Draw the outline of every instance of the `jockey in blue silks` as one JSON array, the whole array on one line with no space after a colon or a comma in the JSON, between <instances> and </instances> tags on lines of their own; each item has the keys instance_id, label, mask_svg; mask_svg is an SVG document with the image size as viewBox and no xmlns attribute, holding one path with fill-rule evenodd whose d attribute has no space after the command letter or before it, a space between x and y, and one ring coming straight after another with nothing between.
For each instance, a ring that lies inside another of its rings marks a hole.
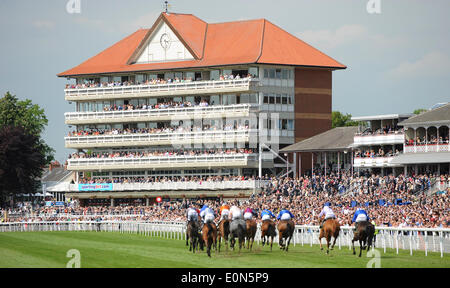
<instances>
[{"instance_id":1,"label":"jockey in blue silks","mask_svg":"<svg viewBox=\"0 0 450 288\"><path fill-rule=\"evenodd\" d=\"M282 209L277 217L277 220L289 220L293 218L294 218L294 216L289 210L285 209L283 209L283 211Z\"/></svg>"},{"instance_id":2,"label":"jockey in blue silks","mask_svg":"<svg viewBox=\"0 0 450 288\"><path fill-rule=\"evenodd\" d=\"M357 208L357 209L353 217L352 222L353 223L355 223L355 231L357 230L357 226L359 222L369 221L369 218L367 212L361 208Z\"/></svg>"},{"instance_id":3,"label":"jockey in blue silks","mask_svg":"<svg viewBox=\"0 0 450 288\"><path fill-rule=\"evenodd\" d=\"M261 214L261 217L263 221L268 220L270 220L272 218L276 218L276 217L270 210L266 209L264 209Z\"/></svg>"}]
</instances>

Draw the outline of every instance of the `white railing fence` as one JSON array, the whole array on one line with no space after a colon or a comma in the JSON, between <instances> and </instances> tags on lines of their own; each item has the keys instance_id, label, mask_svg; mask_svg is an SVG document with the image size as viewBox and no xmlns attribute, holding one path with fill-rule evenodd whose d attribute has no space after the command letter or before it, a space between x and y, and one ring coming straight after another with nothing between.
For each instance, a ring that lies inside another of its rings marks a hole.
<instances>
[{"instance_id":1,"label":"white railing fence","mask_svg":"<svg viewBox=\"0 0 450 288\"><path fill-rule=\"evenodd\" d=\"M23 232L46 231L85 231L108 232L118 232L124 234L138 234L151 237L162 237L166 239L186 240L186 223L182 222L175 222L157 221L149 222L127 221L81 221L63 222L32 222L0 223L0 232ZM450 229L426 228L405 228L383 227L376 227L377 231L375 244L376 248L383 249L384 254L389 249L394 249L398 255L399 250L409 250L411 256L414 252L423 251L427 257L429 252L436 252L440 253L441 258L450 251ZM318 236L320 231L318 226L296 225L296 227L293 238L291 242L294 246L299 245L308 245L319 244ZM342 226L340 234L336 242L336 246L340 251L343 247L347 247L350 251L352 245L351 241L353 237L353 227L346 226ZM259 224L255 240L259 244L261 241L260 237L261 233ZM278 244L278 235L273 241ZM360 246L355 241L355 247ZM325 243L324 239L321 240Z\"/></svg>"}]
</instances>

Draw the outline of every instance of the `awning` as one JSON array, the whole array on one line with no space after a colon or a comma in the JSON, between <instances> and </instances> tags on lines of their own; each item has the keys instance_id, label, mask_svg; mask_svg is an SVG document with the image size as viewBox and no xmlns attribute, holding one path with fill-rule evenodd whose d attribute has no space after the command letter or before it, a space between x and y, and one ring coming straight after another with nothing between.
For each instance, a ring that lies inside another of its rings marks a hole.
<instances>
[{"instance_id":1,"label":"awning","mask_svg":"<svg viewBox=\"0 0 450 288\"><path fill-rule=\"evenodd\" d=\"M391 164L422 164L445 163L450 163L450 152L430 152L426 153L408 153L402 154L394 158L391 162Z\"/></svg>"}]
</instances>

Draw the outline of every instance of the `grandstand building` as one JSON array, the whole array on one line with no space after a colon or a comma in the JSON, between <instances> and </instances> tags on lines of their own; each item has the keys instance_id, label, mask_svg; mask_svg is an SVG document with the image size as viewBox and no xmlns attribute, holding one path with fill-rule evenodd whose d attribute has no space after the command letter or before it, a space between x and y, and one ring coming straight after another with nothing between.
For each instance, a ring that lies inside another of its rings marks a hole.
<instances>
[{"instance_id":1,"label":"grandstand building","mask_svg":"<svg viewBox=\"0 0 450 288\"><path fill-rule=\"evenodd\" d=\"M310 166L324 173L338 172L342 169L354 172L368 172L383 175L393 174L416 175L424 174L445 175L450 173L450 103L442 103L429 110L418 115L410 114L398 114L352 117L353 121L359 121L358 127L340 127L329 130L281 149L281 153L301 154L299 163L293 163L298 167L293 167L296 176L306 173L312 173L310 169L303 169L303 155L309 154Z\"/></svg>"},{"instance_id":2,"label":"grandstand building","mask_svg":"<svg viewBox=\"0 0 450 288\"><path fill-rule=\"evenodd\" d=\"M258 182L253 180L256 176L285 174L291 167L278 153L281 148L331 129L332 85L332 72L347 67L264 19L209 24L191 14L162 13L150 29L141 29L77 66L57 75L69 79L65 91L65 99L75 104L75 111L65 113L65 121L72 131L65 139L65 146L77 152L69 158L67 169L75 172L75 182L62 188L70 198L82 199L87 204L118 203L130 198L150 204L158 195L166 198L205 197L245 197L258 188ZM182 181L154 180L160 179L223 176L225 181ZM128 180L152 178L151 182ZM304 169L309 168L306 160Z\"/></svg>"}]
</instances>

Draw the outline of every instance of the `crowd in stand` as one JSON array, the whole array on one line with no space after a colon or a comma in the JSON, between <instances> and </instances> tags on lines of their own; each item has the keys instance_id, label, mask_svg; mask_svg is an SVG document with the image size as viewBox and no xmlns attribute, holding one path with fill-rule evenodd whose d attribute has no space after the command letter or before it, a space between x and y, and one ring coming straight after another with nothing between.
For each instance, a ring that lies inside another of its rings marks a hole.
<instances>
[{"instance_id":1,"label":"crowd in stand","mask_svg":"<svg viewBox=\"0 0 450 288\"><path fill-rule=\"evenodd\" d=\"M80 152L69 155L68 159L100 158L140 158L144 157L181 156L191 156L214 155L225 155L246 154L250 154L254 153L252 149L240 148L231 148L229 149L218 149L196 150L160 150L138 151L118 151L110 153L108 152L100 152L82 153Z\"/></svg>"},{"instance_id":2,"label":"crowd in stand","mask_svg":"<svg viewBox=\"0 0 450 288\"><path fill-rule=\"evenodd\" d=\"M400 175L395 177L391 175L387 176L371 175L352 177L347 172L339 175L333 174L329 175L305 176L296 179L288 178L272 178L263 190L253 194L249 199L227 201L231 205L235 204L244 209L250 206L258 216L264 208L276 213L283 209L289 209L294 216L294 221L298 224L307 224L316 225L319 221L317 217L326 202L331 202L333 210L342 225L351 225L351 220L357 207L362 206L368 213L369 217L379 226L410 227L450 227L450 210L449 189L443 193L438 193L428 196L421 192L431 186L431 178L427 175L417 175L413 177ZM98 219L107 220L125 220L138 219L142 221L186 221L186 208L192 204L199 206L207 204L217 212L223 202L218 199L214 200L193 199L189 200L166 202L149 206L141 205L120 204L115 207L82 207L78 206L58 208L42 207L34 210L35 217L16 217L14 221L73 221ZM247 178L240 176L213 176L209 177L157 177L139 178L144 181L220 181L231 180L238 181L255 178ZM450 175L442 175L437 181L450 182ZM88 178L81 181L89 182Z\"/></svg>"},{"instance_id":3,"label":"crowd in stand","mask_svg":"<svg viewBox=\"0 0 450 288\"><path fill-rule=\"evenodd\" d=\"M210 106L209 101L203 100L198 101L193 103L189 101L170 101L153 104L141 104L137 105L129 104L120 105L104 106L103 111L124 111L141 110L164 109L172 108L199 107L206 107Z\"/></svg>"},{"instance_id":4,"label":"crowd in stand","mask_svg":"<svg viewBox=\"0 0 450 288\"><path fill-rule=\"evenodd\" d=\"M143 134L155 134L170 133L174 132L176 133L191 132L214 131L241 131L250 129L248 125L242 125L226 124L222 126L216 125L205 125L200 126L182 126L184 125L176 126L165 126L161 128L141 128L111 129L100 129L92 128L88 130L80 130L69 132L68 137L90 136L111 135Z\"/></svg>"},{"instance_id":5,"label":"crowd in stand","mask_svg":"<svg viewBox=\"0 0 450 288\"><path fill-rule=\"evenodd\" d=\"M371 131L373 130L369 128L365 130L362 132L357 132L356 135L359 136L379 135L397 134L401 134L404 133L404 128L402 128L398 127L396 124L392 126L391 125L387 125L379 129L374 130L376 131Z\"/></svg>"},{"instance_id":6,"label":"crowd in stand","mask_svg":"<svg viewBox=\"0 0 450 288\"><path fill-rule=\"evenodd\" d=\"M145 81L141 82L137 81L125 81L97 82L91 81L82 83L74 84L66 84L66 89L75 89L96 88L119 87L133 86L138 85L155 85L159 84L182 83L195 81L190 77L181 78L176 76L175 78L171 78L167 79L159 78L149 79ZM219 75L219 80L236 80L244 78L252 78L252 75L250 74L242 78L238 73L237 75L229 74Z\"/></svg>"},{"instance_id":7,"label":"crowd in stand","mask_svg":"<svg viewBox=\"0 0 450 288\"><path fill-rule=\"evenodd\" d=\"M394 153L392 149L391 149L387 152L386 152L381 148L379 148L377 153L376 151L372 149L368 150L358 150L354 152L355 154L355 158L370 158L383 157L387 157L398 156L400 153L398 149L396 149Z\"/></svg>"},{"instance_id":8,"label":"crowd in stand","mask_svg":"<svg viewBox=\"0 0 450 288\"><path fill-rule=\"evenodd\" d=\"M413 139L406 140L405 143L406 146L420 145L424 145L429 144L427 145L444 144L449 144L449 137L447 136L439 136L439 141L436 135L430 135L428 141L427 141L425 136L421 137L416 137L415 140Z\"/></svg>"},{"instance_id":9,"label":"crowd in stand","mask_svg":"<svg viewBox=\"0 0 450 288\"><path fill-rule=\"evenodd\" d=\"M135 177L124 177L102 178L80 178L78 183L85 184L95 184L114 183L118 184L135 183L163 183L186 182L194 182L198 183L205 182L212 182L235 181L240 181L255 180L255 177L235 176L146 176L148 177L140 176L142 177L137 176Z\"/></svg>"}]
</instances>

